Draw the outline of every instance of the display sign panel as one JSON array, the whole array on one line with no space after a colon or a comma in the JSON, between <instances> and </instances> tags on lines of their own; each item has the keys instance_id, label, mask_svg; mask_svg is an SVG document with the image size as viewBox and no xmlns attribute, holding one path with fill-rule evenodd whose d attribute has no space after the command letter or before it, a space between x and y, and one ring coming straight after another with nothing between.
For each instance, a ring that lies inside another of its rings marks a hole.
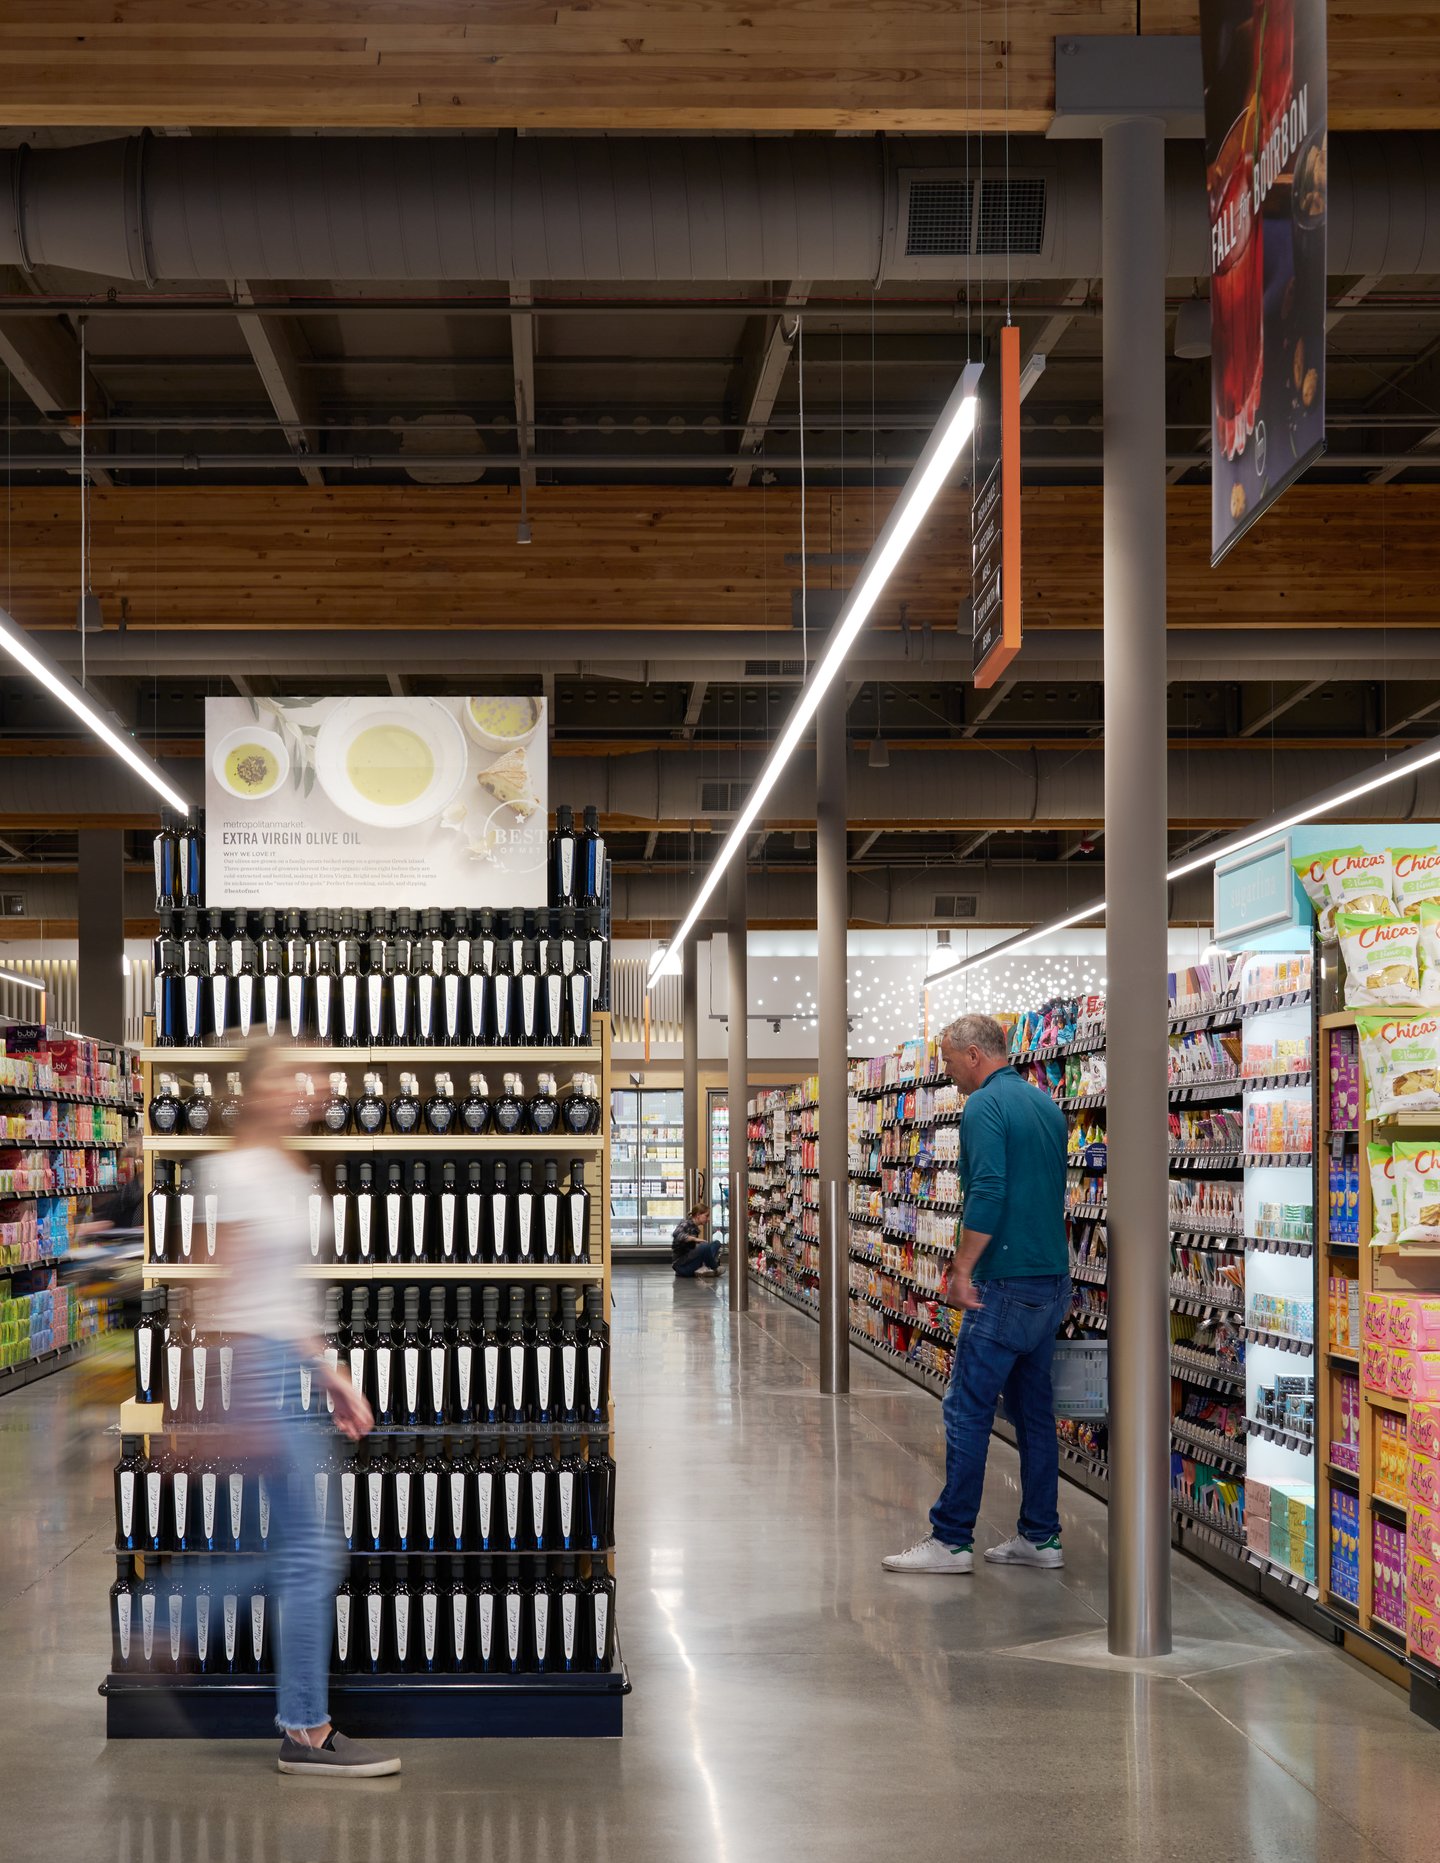
<instances>
[{"instance_id":1,"label":"display sign panel","mask_svg":"<svg viewBox=\"0 0 1440 1863\"><path fill-rule=\"evenodd\" d=\"M1201 0L1208 203L1211 240L1212 566L1324 448L1327 196L1327 60L1325 0Z\"/></svg>"},{"instance_id":2,"label":"display sign panel","mask_svg":"<svg viewBox=\"0 0 1440 1863\"><path fill-rule=\"evenodd\" d=\"M484 696L467 698L206 699L206 905L214 907L430 907L536 907L545 905L548 790L546 705L538 696Z\"/></svg>"},{"instance_id":3,"label":"display sign panel","mask_svg":"<svg viewBox=\"0 0 1440 1863\"><path fill-rule=\"evenodd\" d=\"M973 685L981 689L994 685L1021 646L1020 531L1019 328L1010 324L1001 330L1001 408L999 457L971 500Z\"/></svg>"},{"instance_id":4,"label":"display sign panel","mask_svg":"<svg viewBox=\"0 0 1440 1863\"><path fill-rule=\"evenodd\" d=\"M1294 883L1289 836L1241 851L1216 863L1214 871L1214 939L1221 946L1238 945L1262 930L1293 922Z\"/></svg>"}]
</instances>

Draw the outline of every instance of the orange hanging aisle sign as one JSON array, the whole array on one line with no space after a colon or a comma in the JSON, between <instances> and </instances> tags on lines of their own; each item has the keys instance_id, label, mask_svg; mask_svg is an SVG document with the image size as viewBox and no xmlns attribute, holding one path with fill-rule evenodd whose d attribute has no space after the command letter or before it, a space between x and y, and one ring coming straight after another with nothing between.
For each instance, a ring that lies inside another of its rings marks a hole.
<instances>
[{"instance_id":1,"label":"orange hanging aisle sign","mask_svg":"<svg viewBox=\"0 0 1440 1863\"><path fill-rule=\"evenodd\" d=\"M1002 328L1000 358L1001 394L1000 446L997 461L972 501L972 603L973 683L978 689L992 686L1020 650L1022 635L1020 565L1021 533L1020 490L1020 342L1018 326Z\"/></svg>"}]
</instances>

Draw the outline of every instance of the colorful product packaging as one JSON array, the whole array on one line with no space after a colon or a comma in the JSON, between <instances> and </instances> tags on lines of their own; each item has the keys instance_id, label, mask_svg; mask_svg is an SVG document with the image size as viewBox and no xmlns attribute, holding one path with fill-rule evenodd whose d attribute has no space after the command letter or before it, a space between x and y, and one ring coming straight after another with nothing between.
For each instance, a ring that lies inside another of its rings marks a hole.
<instances>
[{"instance_id":1,"label":"colorful product packaging","mask_svg":"<svg viewBox=\"0 0 1440 1863\"><path fill-rule=\"evenodd\" d=\"M1424 902L1440 902L1440 848L1392 849L1392 897L1397 908L1404 917L1418 918Z\"/></svg>"},{"instance_id":2,"label":"colorful product packaging","mask_svg":"<svg viewBox=\"0 0 1440 1863\"><path fill-rule=\"evenodd\" d=\"M1365 1084L1368 1117L1373 1121L1393 1118L1404 1112L1430 1112L1440 1110L1440 1018L1433 1013L1384 1016L1361 1016L1357 1018Z\"/></svg>"},{"instance_id":3,"label":"colorful product packaging","mask_svg":"<svg viewBox=\"0 0 1440 1863\"><path fill-rule=\"evenodd\" d=\"M1428 1142L1399 1142L1393 1147L1395 1184L1398 1204L1398 1242L1402 1248L1407 1245L1428 1247L1440 1245L1440 1148Z\"/></svg>"},{"instance_id":4,"label":"colorful product packaging","mask_svg":"<svg viewBox=\"0 0 1440 1863\"><path fill-rule=\"evenodd\" d=\"M1440 1564L1440 1510L1432 1509L1421 1503L1412 1503L1408 1511L1410 1535L1413 1549L1434 1563Z\"/></svg>"},{"instance_id":5,"label":"colorful product packaging","mask_svg":"<svg viewBox=\"0 0 1440 1863\"><path fill-rule=\"evenodd\" d=\"M1440 1403L1420 1400L1411 1405L1409 1437L1412 1447L1417 1453L1440 1459Z\"/></svg>"},{"instance_id":6,"label":"colorful product packaging","mask_svg":"<svg viewBox=\"0 0 1440 1863\"><path fill-rule=\"evenodd\" d=\"M1364 1294L1362 1312L1362 1341L1364 1345L1377 1346L1389 1345L1390 1340L1389 1317L1389 1296L1382 1293L1368 1292Z\"/></svg>"},{"instance_id":7,"label":"colorful product packaging","mask_svg":"<svg viewBox=\"0 0 1440 1863\"><path fill-rule=\"evenodd\" d=\"M1440 1350L1440 1296L1401 1292L1390 1296L1388 1321L1391 1344L1419 1351Z\"/></svg>"},{"instance_id":8,"label":"colorful product packaging","mask_svg":"<svg viewBox=\"0 0 1440 1863\"><path fill-rule=\"evenodd\" d=\"M1433 1613L1440 1613L1440 1565L1425 1556L1412 1544L1407 1551L1406 1573L1407 1591L1412 1607L1418 1605Z\"/></svg>"},{"instance_id":9,"label":"colorful product packaging","mask_svg":"<svg viewBox=\"0 0 1440 1863\"><path fill-rule=\"evenodd\" d=\"M1336 927L1345 967L1345 1003L1348 1008L1365 1009L1380 1005L1399 1007L1414 1006L1420 1002L1420 930L1415 921L1343 909L1336 916Z\"/></svg>"},{"instance_id":10,"label":"colorful product packaging","mask_svg":"<svg viewBox=\"0 0 1440 1863\"><path fill-rule=\"evenodd\" d=\"M1361 1384L1364 1389L1381 1394L1388 1393L1389 1349L1383 1345L1368 1343L1361 1348Z\"/></svg>"},{"instance_id":11,"label":"colorful product packaging","mask_svg":"<svg viewBox=\"0 0 1440 1863\"><path fill-rule=\"evenodd\" d=\"M1415 1501L1431 1509L1440 1510L1440 1462L1433 1458L1417 1454L1412 1451L1407 1455L1407 1476L1406 1495L1407 1501Z\"/></svg>"},{"instance_id":12,"label":"colorful product packaging","mask_svg":"<svg viewBox=\"0 0 1440 1863\"><path fill-rule=\"evenodd\" d=\"M1440 1616L1412 1601L1407 1612L1407 1645L1410 1650L1432 1664L1440 1664Z\"/></svg>"},{"instance_id":13,"label":"colorful product packaging","mask_svg":"<svg viewBox=\"0 0 1440 1863\"><path fill-rule=\"evenodd\" d=\"M1329 1586L1334 1595L1358 1608L1360 1577L1360 1542L1359 1497L1345 1490L1334 1487L1331 1491Z\"/></svg>"},{"instance_id":14,"label":"colorful product packaging","mask_svg":"<svg viewBox=\"0 0 1440 1863\"><path fill-rule=\"evenodd\" d=\"M1370 1142L1367 1149L1372 1199L1373 1227L1371 1247L1395 1246L1399 1228L1398 1214L1399 1208L1395 1176L1393 1149L1391 1144Z\"/></svg>"}]
</instances>

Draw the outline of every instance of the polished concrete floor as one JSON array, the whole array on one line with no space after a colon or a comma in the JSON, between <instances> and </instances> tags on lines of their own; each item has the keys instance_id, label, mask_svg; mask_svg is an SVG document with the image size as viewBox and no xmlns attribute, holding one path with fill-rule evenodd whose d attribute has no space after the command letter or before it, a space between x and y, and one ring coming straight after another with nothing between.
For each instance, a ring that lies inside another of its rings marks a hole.
<instances>
[{"instance_id":1,"label":"polished concrete floor","mask_svg":"<svg viewBox=\"0 0 1440 1863\"><path fill-rule=\"evenodd\" d=\"M5 1762L0 1798L0 1857L112 1859L122 1863L448 1863L449 1859L720 1863L956 1856L979 1859L1263 1859L1265 1863L1433 1863L1440 1854L1440 1734L1417 1721L1398 1692L1186 1560L1175 1562L1176 1624L1188 1655L1169 1676L1138 1675L1052 1661L1099 1628L1105 1606L1105 1509L1062 1483L1068 1568L1061 1573L983 1569L971 1581L887 1578L878 1559L919 1534L941 1464L937 1402L858 1354L848 1401L818 1395L814 1323L759 1293L748 1317L729 1320L722 1286L649 1268L618 1277L615 1325L620 1483L620 1628L634 1685L623 1742L407 1745L403 1779L344 1786L279 1778L266 1745L106 1744L96 1684L107 1661L112 1413L82 1406L83 1373L69 1370L0 1402L0 1640ZM1017 1476L1012 1452L995 1444L981 1537L1013 1531Z\"/></svg>"}]
</instances>

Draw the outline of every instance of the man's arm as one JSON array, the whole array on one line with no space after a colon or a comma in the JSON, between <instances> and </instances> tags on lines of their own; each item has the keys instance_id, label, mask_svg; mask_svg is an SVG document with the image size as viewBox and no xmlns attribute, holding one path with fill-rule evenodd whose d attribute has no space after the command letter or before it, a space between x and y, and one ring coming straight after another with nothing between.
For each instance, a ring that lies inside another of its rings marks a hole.
<instances>
[{"instance_id":1,"label":"man's arm","mask_svg":"<svg viewBox=\"0 0 1440 1863\"><path fill-rule=\"evenodd\" d=\"M972 1280L973 1270L1003 1218L1005 1194L1005 1145L1003 1112L997 1100L987 1097L972 1097L966 1106L962 1126L965 1174L964 1193L964 1223L948 1279L952 1305L974 1309L983 1304Z\"/></svg>"}]
</instances>

